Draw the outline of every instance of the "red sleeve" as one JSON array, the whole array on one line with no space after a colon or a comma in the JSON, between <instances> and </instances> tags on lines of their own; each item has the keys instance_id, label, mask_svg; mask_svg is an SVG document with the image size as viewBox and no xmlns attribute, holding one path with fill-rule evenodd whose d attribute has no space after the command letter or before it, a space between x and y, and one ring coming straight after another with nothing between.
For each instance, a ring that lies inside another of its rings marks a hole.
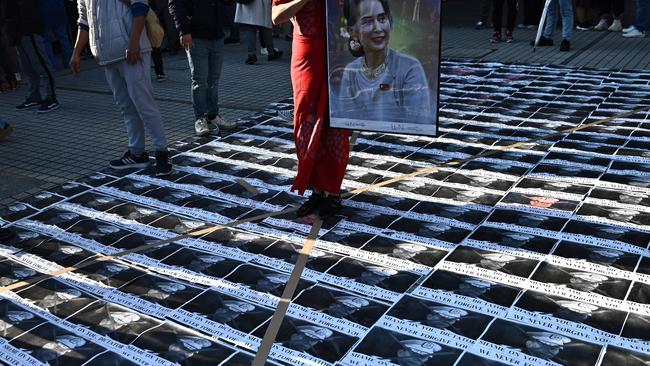
<instances>
[{"instance_id":1,"label":"red sleeve","mask_svg":"<svg viewBox=\"0 0 650 366\"><path fill-rule=\"evenodd\" d=\"M290 2L292 0L273 0L272 3L274 5L278 5Z\"/></svg>"}]
</instances>

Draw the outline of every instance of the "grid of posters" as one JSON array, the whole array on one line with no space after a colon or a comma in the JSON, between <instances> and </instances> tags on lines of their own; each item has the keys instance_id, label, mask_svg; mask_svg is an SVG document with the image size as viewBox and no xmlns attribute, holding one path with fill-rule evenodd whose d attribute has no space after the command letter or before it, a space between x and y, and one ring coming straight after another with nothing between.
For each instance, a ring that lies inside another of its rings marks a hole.
<instances>
[{"instance_id":1,"label":"grid of posters","mask_svg":"<svg viewBox=\"0 0 650 366\"><path fill-rule=\"evenodd\" d=\"M343 189L353 189L445 162L465 162L350 197L339 215L325 220L267 362L271 365L602 366L645 365L650 362L650 196L649 112L641 112L569 133L553 133L650 105L650 73L446 61L442 67L440 138L362 133L355 143ZM285 100L241 121L240 131L216 140L192 139L176 143L173 175L157 179L147 171L104 171L1 208L0 219L15 228L16 237L0 243L0 287L70 267L77 269L0 294L0 364L17 365L250 365L311 226L282 215L156 246L149 245L209 225L222 224L298 205L304 199L289 191L296 164L290 117L291 100ZM132 253L111 259L105 257L127 250ZM519 147L503 151L503 147L517 142Z\"/></svg>"}]
</instances>

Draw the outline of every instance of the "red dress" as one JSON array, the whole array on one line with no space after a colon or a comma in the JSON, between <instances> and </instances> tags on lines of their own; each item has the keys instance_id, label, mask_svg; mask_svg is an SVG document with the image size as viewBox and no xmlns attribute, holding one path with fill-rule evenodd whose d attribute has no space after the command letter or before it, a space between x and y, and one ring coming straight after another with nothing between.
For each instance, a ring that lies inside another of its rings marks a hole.
<instances>
[{"instance_id":1,"label":"red dress","mask_svg":"<svg viewBox=\"0 0 650 366\"><path fill-rule=\"evenodd\" d=\"M307 188L338 194L345 174L349 156L349 131L329 128L328 87L326 53L325 0L310 0L296 15L292 20L294 27L292 48L291 75L294 98L294 136L298 161L298 171L291 190L296 190L302 195ZM273 0L274 5L285 3L291 0Z\"/></svg>"}]
</instances>

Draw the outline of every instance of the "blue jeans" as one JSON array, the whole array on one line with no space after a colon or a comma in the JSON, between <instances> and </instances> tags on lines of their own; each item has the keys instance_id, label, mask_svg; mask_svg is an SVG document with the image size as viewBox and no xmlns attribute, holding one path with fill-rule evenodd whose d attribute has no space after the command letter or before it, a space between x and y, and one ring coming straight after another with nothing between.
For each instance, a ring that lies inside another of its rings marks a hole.
<instances>
[{"instance_id":1,"label":"blue jeans","mask_svg":"<svg viewBox=\"0 0 650 366\"><path fill-rule=\"evenodd\" d=\"M573 29L573 19L574 15L573 10L573 4L572 0L552 0L549 6L546 23L543 33L543 36L547 38L551 38L555 27L557 16L557 9L559 3L560 14L562 18L562 38L571 41Z\"/></svg>"},{"instance_id":2,"label":"blue jeans","mask_svg":"<svg viewBox=\"0 0 650 366\"><path fill-rule=\"evenodd\" d=\"M642 32L646 30L648 22L650 19L650 0L636 0L636 19L634 25L636 29Z\"/></svg>"},{"instance_id":3,"label":"blue jeans","mask_svg":"<svg viewBox=\"0 0 650 366\"><path fill-rule=\"evenodd\" d=\"M68 31L68 25L67 23L55 28L46 28L44 33L45 41L45 49L46 53L52 64L56 68L57 63L55 59L52 46L52 42L58 39L61 46L61 52L63 59L63 67L67 68L71 58L72 50L69 38Z\"/></svg>"},{"instance_id":4,"label":"blue jeans","mask_svg":"<svg viewBox=\"0 0 650 366\"><path fill-rule=\"evenodd\" d=\"M216 40L208 39L194 39L192 47L187 51L192 81L191 87L192 93L192 100L195 116L197 118L208 117L213 117L219 114L218 99L218 87L222 66L224 42L222 38Z\"/></svg>"}]
</instances>

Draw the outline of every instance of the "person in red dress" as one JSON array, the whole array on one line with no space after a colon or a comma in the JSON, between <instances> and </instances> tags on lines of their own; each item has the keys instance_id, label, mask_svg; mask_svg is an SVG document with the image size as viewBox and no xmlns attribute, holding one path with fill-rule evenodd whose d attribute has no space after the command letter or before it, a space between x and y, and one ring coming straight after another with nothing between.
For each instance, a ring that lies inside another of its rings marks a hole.
<instances>
[{"instance_id":1,"label":"person in red dress","mask_svg":"<svg viewBox=\"0 0 650 366\"><path fill-rule=\"evenodd\" d=\"M329 127L328 98L328 86L326 52L325 0L273 0L272 17L274 25L291 20L294 26L292 49L291 72L294 100L294 136L298 161L298 171L291 190L296 190L302 195L306 189L312 189L312 196L297 210L297 218L319 211L321 217L327 217L337 212L341 206L340 189L349 158L349 131Z\"/></svg>"}]
</instances>

